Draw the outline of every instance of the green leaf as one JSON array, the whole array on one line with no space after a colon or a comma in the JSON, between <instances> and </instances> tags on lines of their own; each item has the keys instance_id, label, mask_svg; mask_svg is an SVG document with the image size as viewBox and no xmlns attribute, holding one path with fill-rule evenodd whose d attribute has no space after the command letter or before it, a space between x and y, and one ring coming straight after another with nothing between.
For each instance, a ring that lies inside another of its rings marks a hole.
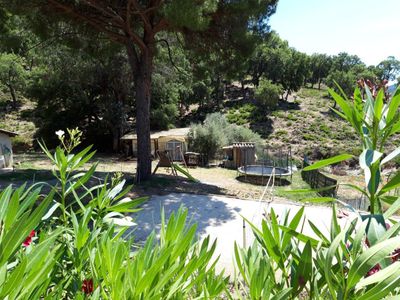
<instances>
[{"instance_id":1,"label":"green leaf","mask_svg":"<svg viewBox=\"0 0 400 300\"><path fill-rule=\"evenodd\" d=\"M400 283L400 273L399 262L395 263L360 281L361 285L367 286L372 284L377 283L375 286L365 292L359 297L356 299L361 300L369 300L382 299L387 295L395 291L398 287Z\"/></svg>"},{"instance_id":2,"label":"green leaf","mask_svg":"<svg viewBox=\"0 0 400 300\"><path fill-rule=\"evenodd\" d=\"M396 114L398 110L400 103L400 90L398 87L395 92L390 101L389 106L387 117L387 123L389 123L392 121Z\"/></svg>"},{"instance_id":3,"label":"green leaf","mask_svg":"<svg viewBox=\"0 0 400 300\"><path fill-rule=\"evenodd\" d=\"M291 298L289 297L292 289L290 288L286 288L288 289L284 289L280 291L274 296L270 299L273 300L283 300Z\"/></svg>"},{"instance_id":4,"label":"green leaf","mask_svg":"<svg viewBox=\"0 0 400 300\"><path fill-rule=\"evenodd\" d=\"M308 222L310 226L313 231L320 239L320 240L324 242L324 244L328 245L330 242L326 236L325 238L325 236L316 225L309 220Z\"/></svg>"},{"instance_id":5,"label":"green leaf","mask_svg":"<svg viewBox=\"0 0 400 300\"><path fill-rule=\"evenodd\" d=\"M347 160L353 157L353 155L347 154L342 154L331 158L319 161L303 169L305 171L309 171L317 169L340 162L346 160Z\"/></svg>"},{"instance_id":6,"label":"green leaf","mask_svg":"<svg viewBox=\"0 0 400 300\"><path fill-rule=\"evenodd\" d=\"M364 108L365 112L365 120L368 125L372 126L374 118L374 98L370 91L368 86L365 86L364 90L366 96Z\"/></svg>"},{"instance_id":7,"label":"green leaf","mask_svg":"<svg viewBox=\"0 0 400 300\"><path fill-rule=\"evenodd\" d=\"M382 116L382 111L384 103L383 101L384 93L382 89L380 89L375 99L374 104L374 115L376 119L376 120L380 120Z\"/></svg>"},{"instance_id":8,"label":"green leaf","mask_svg":"<svg viewBox=\"0 0 400 300\"><path fill-rule=\"evenodd\" d=\"M130 212L137 212L141 210L142 209L134 209L134 207L136 207L148 200L148 197L142 197L140 198L133 199L127 198L125 198L119 201L114 205L110 206L112 207L107 208L107 211L112 211L125 213Z\"/></svg>"},{"instance_id":9,"label":"green leaf","mask_svg":"<svg viewBox=\"0 0 400 300\"><path fill-rule=\"evenodd\" d=\"M395 237L384 241L369 248L358 257L351 266L348 275L348 290L354 287L362 277L364 277L369 270L384 259L388 254L392 253L395 249L400 247L400 237Z\"/></svg>"},{"instance_id":10,"label":"green leaf","mask_svg":"<svg viewBox=\"0 0 400 300\"><path fill-rule=\"evenodd\" d=\"M332 271L332 266L333 260L336 255L336 253L346 234L346 230L342 230L333 240L328 250L324 264L323 268L324 272L324 276L331 294L335 300L337 299L336 292L337 294L337 279L335 275Z\"/></svg>"},{"instance_id":11,"label":"green leaf","mask_svg":"<svg viewBox=\"0 0 400 300\"><path fill-rule=\"evenodd\" d=\"M340 186L350 187L351 188L358 191L363 194L367 196L368 195L366 191L358 186L354 185L355 184L343 183L339 183Z\"/></svg>"},{"instance_id":12,"label":"green leaf","mask_svg":"<svg viewBox=\"0 0 400 300\"><path fill-rule=\"evenodd\" d=\"M23 276L25 275L27 265L27 261L26 257L24 257L21 262L13 271L9 272L7 280L1 290L1 292L0 296L4 299L14 290L18 290L21 288L21 284L24 280Z\"/></svg>"},{"instance_id":13,"label":"green leaf","mask_svg":"<svg viewBox=\"0 0 400 300\"><path fill-rule=\"evenodd\" d=\"M17 248L21 246L21 245L24 240L33 229L36 228L47 209L54 196L54 191L52 191L29 216L29 212L24 213L21 217L19 222L17 222L14 227L13 225L10 229L5 235L0 250L0 265L9 259L9 258Z\"/></svg>"},{"instance_id":14,"label":"green leaf","mask_svg":"<svg viewBox=\"0 0 400 300\"><path fill-rule=\"evenodd\" d=\"M396 133L400 130L400 120L398 120L391 128L389 133L388 136L390 136Z\"/></svg>"},{"instance_id":15,"label":"green leaf","mask_svg":"<svg viewBox=\"0 0 400 300\"><path fill-rule=\"evenodd\" d=\"M400 186L400 172L399 172L388 182L382 187L378 194L379 196L385 193L386 193L391 190L395 189Z\"/></svg>"},{"instance_id":16,"label":"green leaf","mask_svg":"<svg viewBox=\"0 0 400 300\"><path fill-rule=\"evenodd\" d=\"M288 226L288 228L293 229L291 230L296 230L301 221L304 214L304 210L305 208L303 205L295 215L290 222ZM290 244L290 240L291 236L285 232L284 233L282 239L282 248L284 249Z\"/></svg>"},{"instance_id":17,"label":"green leaf","mask_svg":"<svg viewBox=\"0 0 400 300\"><path fill-rule=\"evenodd\" d=\"M390 161L394 158L398 156L400 153L400 147L399 147L394 150L381 161L381 166Z\"/></svg>"},{"instance_id":18,"label":"green leaf","mask_svg":"<svg viewBox=\"0 0 400 300\"><path fill-rule=\"evenodd\" d=\"M328 91L335 101L339 106L342 110L346 118L349 122L352 122L352 108L349 102L347 101L333 90L329 88Z\"/></svg>"},{"instance_id":19,"label":"green leaf","mask_svg":"<svg viewBox=\"0 0 400 300\"><path fill-rule=\"evenodd\" d=\"M42 218L42 220L46 220L51 217L56 209L60 206L62 205L58 202L55 202L53 205L48 211Z\"/></svg>"},{"instance_id":20,"label":"green leaf","mask_svg":"<svg viewBox=\"0 0 400 300\"><path fill-rule=\"evenodd\" d=\"M10 185L0 193L0 221L2 221L4 220L7 213L8 207L9 202L12 194L12 186Z\"/></svg>"},{"instance_id":21,"label":"green leaf","mask_svg":"<svg viewBox=\"0 0 400 300\"><path fill-rule=\"evenodd\" d=\"M364 238L366 234L366 232L367 222L362 222L360 227L358 229L353 240L351 250L351 255L354 260L359 254L362 248Z\"/></svg>"},{"instance_id":22,"label":"green leaf","mask_svg":"<svg viewBox=\"0 0 400 300\"><path fill-rule=\"evenodd\" d=\"M395 224L388 229L385 233L380 236L378 242L381 242L388 239L393 237L397 235L399 235L398 234L400 230L400 222L396 222Z\"/></svg>"},{"instance_id":23,"label":"green leaf","mask_svg":"<svg viewBox=\"0 0 400 300\"><path fill-rule=\"evenodd\" d=\"M400 198L399 196L391 196L387 195L389 196L380 196L379 199L384 202L391 205L395 202Z\"/></svg>"},{"instance_id":24,"label":"green leaf","mask_svg":"<svg viewBox=\"0 0 400 300\"><path fill-rule=\"evenodd\" d=\"M370 149L366 149L360 154L359 159L360 167L364 169L368 168L382 157L383 153Z\"/></svg>"},{"instance_id":25,"label":"green leaf","mask_svg":"<svg viewBox=\"0 0 400 300\"><path fill-rule=\"evenodd\" d=\"M11 197L9 201L9 202L6 215L5 214L4 226L7 231L12 225L15 221L19 210L19 205L20 201L19 196L20 198L20 193L17 191L15 191Z\"/></svg>"},{"instance_id":26,"label":"green leaf","mask_svg":"<svg viewBox=\"0 0 400 300\"><path fill-rule=\"evenodd\" d=\"M337 200L337 199L330 197L317 197L313 198L309 198L301 199L302 202L317 203L329 203L336 202Z\"/></svg>"},{"instance_id":27,"label":"green leaf","mask_svg":"<svg viewBox=\"0 0 400 300\"><path fill-rule=\"evenodd\" d=\"M311 242L309 241L308 240L301 254L301 259L299 263L298 267L296 271L295 286L294 288L301 288L311 279L312 271L312 253ZM299 289L300 293L301 289Z\"/></svg>"},{"instance_id":28,"label":"green leaf","mask_svg":"<svg viewBox=\"0 0 400 300\"><path fill-rule=\"evenodd\" d=\"M396 260L396 262L374 274L368 277L366 277L360 280L355 287L356 290L359 290L369 285L379 282L383 281L386 278L396 272L399 272L399 276L400 274L400 262Z\"/></svg>"},{"instance_id":29,"label":"green leaf","mask_svg":"<svg viewBox=\"0 0 400 300\"><path fill-rule=\"evenodd\" d=\"M298 239L298 240L303 242L306 243L309 241L313 247L317 246L319 243L319 241L315 239L300 232L298 232L292 229L285 226L279 225L279 228L293 237Z\"/></svg>"},{"instance_id":30,"label":"green leaf","mask_svg":"<svg viewBox=\"0 0 400 300\"><path fill-rule=\"evenodd\" d=\"M330 190L335 188L338 186L334 185L333 185L325 187L316 189L305 189L289 190L285 190L285 194L295 194L310 193L314 193L312 192L318 193L324 191Z\"/></svg>"},{"instance_id":31,"label":"green leaf","mask_svg":"<svg viewBox=\"0 0 400 300\"><path fill-rule=\"evenodd\" d=\"M386 231L385 221L382 215L362 215L361 217L363 221L365 220L367 221L367 225L366 230L367 236L370 246L375 245L379 239Z\"/></svg>"},{"instance_id":32,"label":"green leaf","mask_svg":"<svg viewBox=\"0 0 400 300\"><path fill-rule=\"evenodd\" d=\"M384 213L384 218L388 219L389 218L394 214L400 209L400 196Z\"/></svg>"}]
</instances>

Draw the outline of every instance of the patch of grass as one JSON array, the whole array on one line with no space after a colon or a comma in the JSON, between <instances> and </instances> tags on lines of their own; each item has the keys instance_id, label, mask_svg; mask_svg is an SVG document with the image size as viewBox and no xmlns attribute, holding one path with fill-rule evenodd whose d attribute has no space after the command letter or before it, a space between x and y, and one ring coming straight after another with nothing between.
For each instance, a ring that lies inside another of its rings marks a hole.
<instances>
[{"instance_id":1,"label":"patch of grass","mask_svg":"<svg viewBox=\"0 0 400 300\"><path fill-rule=\"evenodd\" d=\"M265 121L266 116L265 116L264 112L260 109L256 105L247 103L248 104L246 104L242 106L236 106L232 108L229 109L226 114L226 119L227 117L228 122L239 125L242 125L254 122L261 122Z\"/></svg>"},{"instance_id":2,"label":"patch of grass","mask_svg":"<svg viewBox=\"0 0 400 300\"><path fill-rule=\"evenodd\" d=\"M287 186L275 186L274 190L275 194L273 195L295 201L300 201L309 198L313 198L318 197L318 194L314 192L302 193L288 193L288 191L290 191L302 189L310 189L310 187L301 177L301 172L299 171L294 173L293 172L292 180L291 184Z\"/></svg>"},{"instance_id":3,"label":"patch of grass","mask_svg":"<svg viewBox=\"0 0 400 300\"><path fill-rule=\"evenodd\" d=\"M169 177L164 175L160 176L161 175L155 175L157 176L153 176L150 180L140 183L140 187L145 188L166 188L172 185L176 185L177 183L174 177L173 176Z\"/></svg>"},{"instance_id":4,"label":"patch of grass","mask_svg":"<svg viewBox=\"0 0 400 300\"><path fill-rule=\"evenodd\" d=\"M299 118L292 113L289 113L286 117L287 119L293 121L297 121L298 119Z\"/></svg>"},{"instance_id":5,"label":"patch of grass","mask_svg":"<svg viewBox=\"0 0 400 300\"><path fill-rule=\"evenodd\" d=\"M0 180L10 181L11 182L32 180L36 182L41 181L47 181L53 179L54 179L54 177L51 171L32 169L18 169L14 171L2 174L0 174Z\"/></svg>"},{"instance_id":6,"label":"patch of grass","mask_svg":"<svg viewBox=\"0 0 400 300\"><path fill-rule=\"evenodd\" d=\"M286 118L286 116L285 112L281 111L273 111L272 114L272 116L280 118Z\"/></svg>"},{"instance_id":7,"label":"patch of grass","mask_svg":"<svg viewBox=\"0 0 400 300\"><path fill-rule=\"evenodd\" d=\"M317 140L317 137L313 134L307 133L303 133L302 137L304 138L302 139L309 141L313 141Z\"/></svg>"},{"instance_id":8,"label":"patch of grass","mask_svg":"<svg viewBox=\"0 0 400 300\"><path fill-rule=\"evenodd\" d=\"M326 124L322 123L319 125L319 130L327 134L328 134L332 131L331 130Z\"/></svg>"},{"instance_id":9,"label":"patch of grass","mask_svg":"<svg viewBox=\"0 0 400 300\"><path fill-rule=\"evenodd\" d=\"M284 130L285 129L279 129L281 130L277 130L275 133L275 136L278 137L283 137L288 135L288 131Z\"/></svg>"},{"instance_id":10,"label":"patch of grass","mask_svg":"<svg viewBox=\"0 0 400 300\"><path fill-rule=\"evenodd\" d=\"M324 93L324 91L323 90L319 90L314 88L307 88L303 87L298 94L300 97L305 98L321 98Z\"/></svg>"}]
</instances>

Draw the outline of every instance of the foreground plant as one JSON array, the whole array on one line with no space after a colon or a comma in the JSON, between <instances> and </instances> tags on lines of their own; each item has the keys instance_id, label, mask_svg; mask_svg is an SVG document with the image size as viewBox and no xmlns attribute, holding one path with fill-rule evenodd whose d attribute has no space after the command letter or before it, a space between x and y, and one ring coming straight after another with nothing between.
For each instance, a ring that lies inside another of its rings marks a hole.
<instances>
[{"instance_id":1,"label":"foreground plant","mask_svg":"<svg viewBox=\"0 0 400 300\"><path fill-rule=\"evenodd\" d=\"M272 209L268 219L263 219L261 229L249 222L255 236L255 243L247 249L241 249L235 244L235 253L236 263L239 275L236 279L237 293L239 299L337 299L345 300L352 299L387 299L384 297L400 297L400 264L399 259L400 239L399 235L400 223L395 224L376 240L375 245L369 246L367 241L366 228L369 224L367 220L357 218L343 228L337 223L336 209L334 205L332 212L332 220L329 234L325 235L313 222L307 220L302 207L293 217L288 213L278 218ZM313 237L305 234L303 230L306 220L313 233Z\"/></svg>"},{"instance_id":2,"label":"foreground plant","mask_svg":"<svg viewBox=\"0 0 400 300\"><path fill-rule=\"evenodd\" d=\"M369 210L370 214L365 214L361 217L369 220L369 224L367 227L368 238L370 245L374 245L377 236L385 233L387 220L400 208L400 198L391 194L394 190L400 186L400 172L398 172L386 183L381 173L384 166L400 154L400 146L390 153L386 153L388 140L400 131L400 115L399 111L400 101L400 89L396 90L392 97L387 96L384 88L373 87L372 93L370 84L359 82L363 88L362 92L358 87L354 92L353 101L348 100L345 95L341 96L336 93L332 90L328 90L341 109L341 112L335 110L335 112L349 122L358 135L363 148L362 152L359 156L359 166L364 172L365 186L364 188L349 184L343 184L354 189L363 194L369 203ZM338 156L318 162L303 169L306 171L317 169L351 158L353 155L343 154ZM337 202L339 200L332 198L318 198L317 201ZM384 202L390 206L385 212L383 208Z\"/></svg>"},{"instance_id":3,"label":"foreground plant","mask_svg":"<svg viewBox=\"0 0 400 300\"><path fill-rule=\"evenodd\" d=\"M137 206L146 198L132 199L126 196L132 187L124 187L124 180L116 175L110 183L107 177L103 184L97 184L98 180L93 180L97 164L84 171L85 165L94 154L89 147L75 153L81 134L78 129L68 130L68 136L62 131L57 132L61 143L52 154L45 146L40 145L54 165L53 173L57 182L54 186L36 184L28 189L24 186L14 190L10 186L0 193L0 299L7 299L168 299L188 299L192 298L215 299L225 291L227 279L215 273L215 262L211 260L216 245L207 239L200 243L195 240L195 226L186 227L187 210L181 209L170 217L168 223L163 221L160 240L156 239L155 234L150 236L143 247L140 247L125 235L128 229L135 225L132 218L125 214L138 212ZM39 194L45 189L49 190L46 197Z\"/></svg>"}]
</instances>

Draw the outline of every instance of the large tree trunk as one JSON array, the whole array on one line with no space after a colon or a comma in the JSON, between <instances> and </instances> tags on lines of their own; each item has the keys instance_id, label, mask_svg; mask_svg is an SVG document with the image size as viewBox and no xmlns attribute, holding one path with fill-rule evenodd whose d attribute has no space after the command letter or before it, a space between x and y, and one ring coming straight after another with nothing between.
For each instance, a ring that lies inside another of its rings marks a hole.
<instances>
[{"instance_id":1,"label":"large tree trunk","mask_svg":"<svg viewBox=\"0 0 400 300\"><path fill-rule=\"evenodd\" d=\"M133 44L127 46L129 61L134 75L136 108L136 122L137 144L137 160L136 181L138 182L148 180L151 176L151 150L150 127L150 112L151 90L151 85L152 63L154 53L150 49L147 51L143 51L138 55L137 55Z\"/></svg>"},{"instance_id":2,"label":"large tree trunk","mask_svg":"<svg viewBox=\"0 0 400 300\"><path fill-rule=\"evenodd\" d=\"M318 90L322 89L321 88L322 79L319 79L318 86Z\"/></svg>"},{"instance_id":3,"label":"large tree trunk","mask_svg":"<svg viewBox=\"0 0 400 300\"><path fill-rule=\"evenodd\" d=\"M117 128L112 128L113 147L113 151L116 152L118 152L120 148L120 129L119 127Z\"/></svg>"},{"instance_id":4,"label":"large tree trunk","mask_svg":"<svg viewBox=\"0 0 400 300\"><path fill-rule=\"evenodd\" d=\"M7 86L9 89L12 99L12 105L13 109L17 109L18 101L15 90L12 84L7 84Z\"/></svg>"}]
</instances>

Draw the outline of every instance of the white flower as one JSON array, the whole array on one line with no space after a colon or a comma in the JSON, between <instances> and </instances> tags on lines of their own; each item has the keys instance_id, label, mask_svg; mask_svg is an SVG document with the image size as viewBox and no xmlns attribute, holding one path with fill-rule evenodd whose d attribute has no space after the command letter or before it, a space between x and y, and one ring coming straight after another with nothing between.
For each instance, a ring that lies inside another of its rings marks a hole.
<instances>
[{"instance_id":1,"label":"white flower","mask_svg":"<svg viewBox=\"0 0 400 300\"><path fill-rule=\"evenodd\" d=\"M65 132L63 130L59 130L54 133L60 138L62 138L64 136Z\"/></svg>"}]
</instances>

